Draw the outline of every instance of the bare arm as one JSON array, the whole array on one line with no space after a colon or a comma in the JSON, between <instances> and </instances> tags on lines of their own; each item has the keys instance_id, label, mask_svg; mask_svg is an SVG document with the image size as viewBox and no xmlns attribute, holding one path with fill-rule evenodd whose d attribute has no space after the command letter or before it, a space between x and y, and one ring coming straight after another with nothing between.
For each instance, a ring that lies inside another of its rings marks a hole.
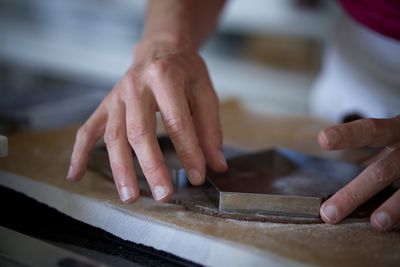
<instances>
[{"instance_id":1,"label":"bare arm","mask_svg":"<svg viewBox=\"0 0 400 267\"><path fill-rule=\"evenodd\" d=\"M186 46L190 46L197 49L214 29L217 23L219 15L226 0L183 1L181 0L165 0L161 1L157 0L151 0L148 11L146 27L144 35L144 39L151 39L155 37L179 43Z\"/></svg>"}]
</instances>

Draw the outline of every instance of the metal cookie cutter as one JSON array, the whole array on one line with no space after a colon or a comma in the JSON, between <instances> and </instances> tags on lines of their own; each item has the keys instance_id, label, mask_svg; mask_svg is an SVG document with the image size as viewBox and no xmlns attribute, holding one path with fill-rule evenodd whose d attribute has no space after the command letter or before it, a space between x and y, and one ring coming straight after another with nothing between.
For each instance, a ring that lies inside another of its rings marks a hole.
<instances>
[{"instance_id":1,"label":"metal cookie cutter","mask_svg":"<svg viewBox=\"0 0 400 267\"><path fill-rule=\"evenodd\" d=\"M250 213L265 213L281 215L314 217L318 217L321 204L327 197L333 194L355 177L361 170L360 166L338 161L308 155L282 148L275 148L254 153L246 154L232 158L228 160L229 170L221 174L208 170L206 192L215 205L222 211L232 211Z\"/></svg>"}]
</instances>

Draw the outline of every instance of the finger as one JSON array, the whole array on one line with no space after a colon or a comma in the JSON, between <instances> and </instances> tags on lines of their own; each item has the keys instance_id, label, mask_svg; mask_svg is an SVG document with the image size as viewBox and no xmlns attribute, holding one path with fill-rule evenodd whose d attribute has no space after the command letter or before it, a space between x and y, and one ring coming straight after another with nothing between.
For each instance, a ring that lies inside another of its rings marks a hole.
<instances>
[{"instance_id":1,"label":"finger","mask_svg":"<svg viewBox=\"0 0 400 267\"><path fill-rule=\"evenodd\" d=\"M67 179L71 181L77 181L82 177L85 172L90 150L91 150L96 142L104 133L107 117L105 110L104 105L101 104L85 123L81 126L77 132L75 142L71 156L70 167L67 175Z\"/></svg>"},{"instance_id":2,"label":"finger","mask_svg":"<svg viewBox=\"0 0 400 267\"><path fill-rule=\"evenodd\" d=\"M399 148L400 148L400 143L397 143L386 147L378 152L360 162L361 166L367 166L385 157L391 153L393 151Z\"/></svg>"},{"instance_id":3,"label":"finger","mask_svg":"<svg viewBox=\"0 0 400 267\"><path fill-rule=\"evenodd\" d=\"M107 123L107 127L104 135L104 139L108 152L111 167L115 183L121 199L124 202L134 202L139 196L139 191L133 166L132 153L129 144L127 140L125 122L125 113L124 104L120 101L115 100L110 106L109 111L109 117Z\"/></svg>"},{"instance_id":4,"label":"finger","mask_svg":"<svg viewBox=\"0 0 400 267\"><path fill-rule=\"evenodd\" d=\"M173 71L161 61L158 65L155 66L153 71L155 74L151 84L154 92L165 128L173 143L176 151L185 169L189 179L193 185L198 185L203 183L205 178L205 161L204 156L201 150L194 126L192 120L190 111L185 93L187 81L179 72Z\"/></svg>"},{"instance_id":5,"label":"finger","mask_svg":"<svg viewBox=\"0 0 400 267\"><path fill-rule=\"evenodd\" d=\"M140 165L152 191L154 198L158 201L166 202L170 198L173 192L173 188L170 176L167 168L164 163L162 154L156 136L156 129L155 108L148 104L154 102L153 95L148 93L150 91L146 91L144 94L131 96L126 99L126 123L128 140L135 152Z\"/></svg>"},{"instance_id":6,"label":"finger","mask_svg":"<svg viewBox=\"0 0 400 267\"><path fill-rule=\"evenodd\" d=\"M362 119L347 123L334 126L323 130L319 133L318 138L320 145L326 149L339 149L365 146L376 147L383 147L399 141L400 139L400 116L389 119Z\"/></svg>"},{"instance_id":7,"label":"finger","mask_svg":"<svg viewBox=\"0 0 400 267\"><path fill-rule=\"evenodd\" d=\"M323 220L328 223L337 223L378 192L390 184L400 176L400 166L399 162L400 158L400 150L396 150L391 153L385 158L378 161L369 166L359 175L347 185L341 189L329 199L322 204L320 213Z\"/></svg>"},{"instance_id":8,"label":"finger","mask_svg":"<svg viewBox=\"0 0 400 267\"><path fill-rule=\"evenodd\" d=\"M200 85L197 91L199 93L193 97L193 102L191 105L193 119L201 148L206 158L207 162L214 171L221 172L226 171L228 167L222 150L223 138L219 115L219 104L218 99L210 83L208 84Z\"/></svg>"},{"instance_id":9,"label":"finger","mask_svg":"<svg viewBox=\"0 0 400 267\"><path fill-rule=\"evenodd\" d=\"M371 222L374 228L378 230L383 231L389 230L393 227L400 223L400 190L396 192L376 210L371 216Z\"/></svg>"}]
</instances>

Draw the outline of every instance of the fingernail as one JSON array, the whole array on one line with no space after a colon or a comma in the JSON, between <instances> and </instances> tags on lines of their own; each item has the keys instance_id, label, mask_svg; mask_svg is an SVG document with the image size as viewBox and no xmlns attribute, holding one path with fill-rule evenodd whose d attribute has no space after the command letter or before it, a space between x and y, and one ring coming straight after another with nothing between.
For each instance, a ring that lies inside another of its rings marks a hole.
<instances>
[{"instance_id":1,"label":"fingernail","mask_svg":"<svg viewBox=\"0 0 400 267\"><path fill-rule=\"evenodd\" d=\"M319 135L318 136L318 137L320 144L327 146L329 146L329 142L325 133L325 131L321 131Z\"/></svg>"},{"instance_id":2,"label":"fingernail","mask_svg":"<svg viewBox=\"0 0 400 267\"><path fill-rule=\"evenodd\" d=\"M332 145L336 144L340 142L341 138L340 134L336 131L338 130L330 129L323 132L324 137L327 142L328 145Z\"/></svg>"},{"instance_id":3,"label":"fingernail","mask_svg":"<svg viewBox=\"0 0 400 267\"><path fill-rule=\"evenodd\" d=\"M334 205L328 204L321 209L321 214L324 219L330 223L334 223L337 220L338 216L338 211L337 209Z\"/></svg>"},{"instance_id":4,"label":"fingernail","mask_svg":"<svg viewBox=\"0 0 400 267\"><path fill-rule=\"evenodd\" d=\"M388 229L391 225L391 219L389 215L384 211L379 211L374 217L374 221L377 227L378 226L380 229L384 230Z\"/></svg>"},{"instance_id":5,"label":"fingernail","mask_svg":"<svg viewBox=\"0 0 400 267\"><path fill-rule=\"evenodd\" d=\"M189 180L193 183L197 184L201 183L203 179L202 178L199 171L195 170L196 169L191 169L190 171L189 169L188 176Z\"/></svg>"},{"instance_id":6,"label":"fingernail","mask_svg":"<svg viewBox=\"0 0 400 267\"><path fill-rule=\"evenodd\" d=\"M220 163L220 164L224 166L224 168L227 168L228 167L227 164L225 157L222 151L219 151L218 155L218 159Z\"/></svg>"},{"instance_id":7,"label":"fingernail","mask_svg":"<svg viewBox=\"0 0 400 267\"><path fill-rule=\"evenodd\" d=\"M71 166L70 165L67 176L66 177L67 180L73 180L74 176L74 168Z\"/></svg>"},{"instance_id":8,"label":"fingernail","mask_svg":"<svg viewBox=\"0 0 400 267\"><path fill-rule=\"evenodd\" d=\"M123 186L119 188L119 192L121 201L125 202L133 198L134 197L134 193L132 188L127 186Z\"/></svg>"},{"instance_id":9,"label":"fingernail","mask_svg":"<svg viewBox=\"0 0 400 267\"><path fill-rule=\"evenodd\" d=\"M167 196L168 195L168 191L166 187L165 186L157 185L156 185L153 191L154 192L154 196L156 200L161 200Z\"/></svg>"}]
</instances>

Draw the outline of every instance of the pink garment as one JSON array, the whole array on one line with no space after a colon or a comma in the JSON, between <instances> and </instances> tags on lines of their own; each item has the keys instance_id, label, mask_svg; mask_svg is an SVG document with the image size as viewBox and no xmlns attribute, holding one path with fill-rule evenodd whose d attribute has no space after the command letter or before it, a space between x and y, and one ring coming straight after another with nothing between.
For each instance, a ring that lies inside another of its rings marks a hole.
<instances>
[{"instance_id":1,"label":"pink garment","mask_svg":"<svg viewBox=\"0 0 400 267\"><path fill-rule=\"evenodd\" d=\"M395 39L400 40L400 0L339 0L339 1L347 13L354 19L360 23L373 30L379 33L384 35Z\"/></svg>"}]
</instances>

